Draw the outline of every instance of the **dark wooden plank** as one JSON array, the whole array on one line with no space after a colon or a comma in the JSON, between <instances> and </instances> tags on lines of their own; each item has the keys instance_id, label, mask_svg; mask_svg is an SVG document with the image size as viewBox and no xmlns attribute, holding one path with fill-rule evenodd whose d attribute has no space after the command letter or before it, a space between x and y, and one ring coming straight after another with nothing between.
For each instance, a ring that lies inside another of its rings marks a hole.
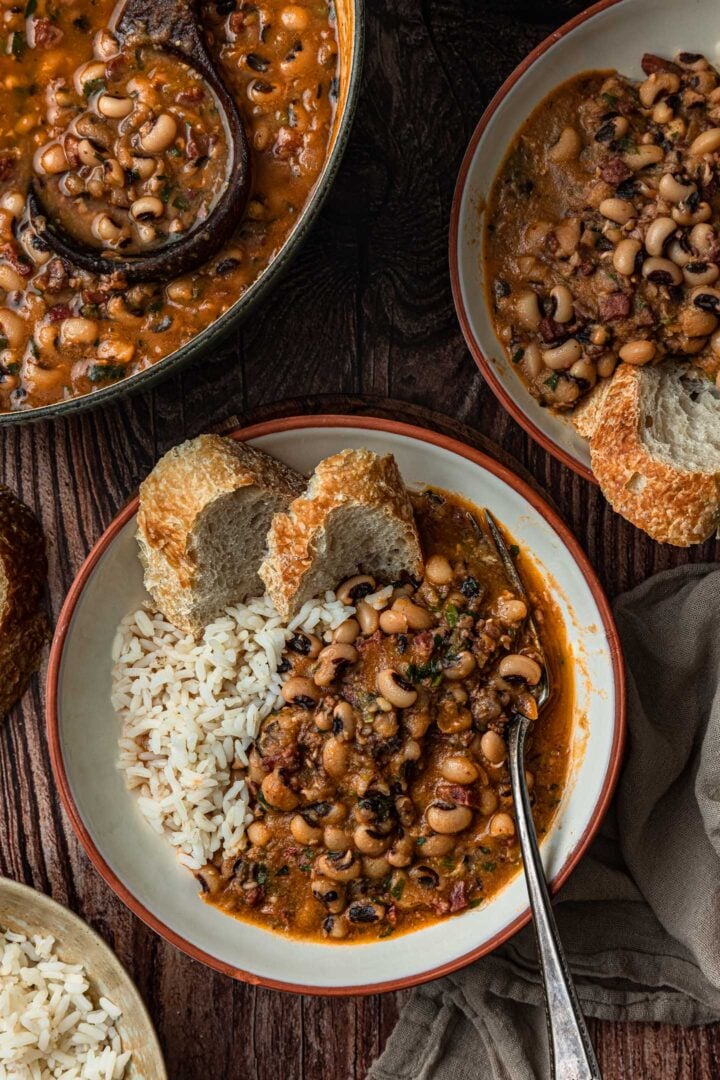
<instances>
[{"instance_id":1,"label":"dark wooden plank","mask_svg":"<svg viewBox=\"0 0 720 1080\"><path fill-rule=\"evenodd\" d=\"M551 497L580 540L611 596L665 567L718 557L717 543L683 552L653 544L611 512L597 490L547 456L496 403L471 361L454 314L447 265L447 229L456 172L474 126L489 98L523 55L551 28L511 19L508 4L455 0L368 0L367 58L360 106L345 161L322 214L293 266L268 300L215 351L151 392L53 425L39 424L0 432L0 477L36 510L48 535L50 551L49 606L54 617L87 551L161 453L183 438L213 428L233 413L242 420L323 410L390 411L400 419L444 425L422 409L435 409L458 434L496 443ZM407 993L344 1000L302 999L243 985L211 972L170 947L128 912L92 870L59 806L44 735L42 680L38 680L0 733L0 871L49 893L79 913L108 940L135 978L158 1027L173 1080L204 1080L208 1075L256 1080L361 1080L391 1032ZM591 1025L606 1078L669 1077L704 1080L720 1075L720 1026L685 1031L661 1025L595 1024Z\"/></svg>"}]
</instances>

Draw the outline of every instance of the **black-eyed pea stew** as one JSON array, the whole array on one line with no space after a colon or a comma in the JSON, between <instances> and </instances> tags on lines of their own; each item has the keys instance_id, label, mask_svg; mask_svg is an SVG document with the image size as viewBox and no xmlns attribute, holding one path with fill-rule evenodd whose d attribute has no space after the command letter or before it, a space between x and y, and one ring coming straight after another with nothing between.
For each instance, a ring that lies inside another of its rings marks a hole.
<instances>
[{"instance_id":1,"label":"black-eyed pea stew","mask_svg":"<svg viewBox=\"0 0 720 1080\"><path fill-rule=\"evenodd\" d=\"M559 86L534 112L519 131L495 181L485 214L485 269L495 326L512 362L541 404L569 411L602 379L611 377L619 362L644 366L671 357L695 365L720 384L720 74L701 54L680 53L673 61L649 54L643 56L644 81L635 82L616 72L587 72Z\"/></svg>"},{"instance_id":2,"label":"black-eyed pea stew","mask_svg":"<svg viewBox=\"0 0 720 1080\"><path fill-rule=\"evenodd\" d=\"M529 744L527 777L537 829L544 835L552 821L567 778L572 726L573 690L563 628L556 608L531 563L517 552L556 691L549 707L538 718L532 691L542 675L541 660L526 628L528 604L513 593L471 506L454 496L428 489L413 500L426 558L424 579L383 583L361 573L338 585L337 594L348 606L350 616L323 640L300 632L290 641L284 660L283 708L265 720L250 756L248 775L254 819L247 829L248 848L239 857L213 863L198 873L207 901L237 916L287 934L333 942L388 937L484 903L518 871L519 857L507 761L506 726L515 708L536 719Z\"/></svg>"},{"instance_id":3,"label":"black-eyed pea stew","mask_svg":"<svg viewBox=\"0 0 720 1080\"><path fill-rule=\"evenodd\" d=\"M231 306L267 267L295 225L324 164L332 131L338 88L338 47L333 9L329 0L295 3L267 0L261 6L242 0L208 0L201 13L206 40L225 82L237 102L250 142L252 186L245 216L218 254L204 267L174 280L128 285L119 274L92 275L55 256L30 228L26 204L30 181L34 177L53 217L88 244L126 254L149 251L185 235L209 215L225 183L228 154L227 139L211 90L199 75L172 54L122 47L109 30L115 0L78 0L58 5L46 0L32 0L26 5L4 6L0 41L0 412L25 410L91 392L148 367L186 343Z\"/></svg>"}]
</instances>

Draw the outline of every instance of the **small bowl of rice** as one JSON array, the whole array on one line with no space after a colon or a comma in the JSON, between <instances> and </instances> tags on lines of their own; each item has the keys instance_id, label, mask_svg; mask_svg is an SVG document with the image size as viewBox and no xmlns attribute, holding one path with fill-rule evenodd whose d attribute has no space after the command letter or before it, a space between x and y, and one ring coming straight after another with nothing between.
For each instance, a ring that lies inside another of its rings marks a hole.
<instances>
[{"instance_id":1,"label":"small bowl of rice","mask_svg":"<svg viewBox=\"0 0 720 1080\"><path fill-rule=\"evenodd\" d=\"M0 1075L25 1080L168 1080L162 1054L149 1015L133 983L111 950L84 922L51 899L26 886L0 876Z\"/></svg>"}]
</instances>

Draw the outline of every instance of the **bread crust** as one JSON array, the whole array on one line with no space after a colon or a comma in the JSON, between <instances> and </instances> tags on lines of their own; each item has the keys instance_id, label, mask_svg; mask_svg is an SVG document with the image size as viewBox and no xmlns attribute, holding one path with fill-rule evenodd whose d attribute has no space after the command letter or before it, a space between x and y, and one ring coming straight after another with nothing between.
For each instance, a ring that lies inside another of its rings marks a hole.
<instances>
[{"instance_id":1,"label":"bread crust","mask_svg":"<svg viewBox=\"0 0 720 1080\"><path fill-rule=\"evenodd\" d=\"M245 488L253 487L284 497L287 502L304 490L306 480L289 467L259 450L244 443L207 433L173 448L160 459L140 488L140 504L138 512L138 538L141 558L146 570L146 585L163 613L181 628L197 632L203 628L182 613L190 607L198 569L193 542L193 531L203 514L217 499Z\"/></svg>"},{"instance_id":2,"label":"bread crust","mask_svg":"<svg viewBox=\"0 0 720 1080\"><path fill-rule=\"evenodd\" d=\"M25 691L31 675L39 668L43 648L49 637L49 623L41 605L47 574L47 563L44 534L37 520L29 509L6 487L0 485L0 719Z\"/></svg>"},{"instance_id":3,"label":"bread crust","mask_svg":"<svg viewBox=\"0 0 720 1080\"><path fill-rule=\"evenodd\" d=\"M268 538L268 554L260 568L260 574L277 609L284 618L290 618L300 605L297 600L305 578L314 566L319 539L332 513L338 508L352 506L379 509L398 525L407 549L410 572L422 575L423 565L422 554L411 502L393 455L380 456L366 449L345 450L322 461L317 466L306 493L292 501L286 513L274 515ZM358 551L358 563L362 566L362 552Z\"/></svg>"},{"instance_id":4,"label":"bread crust","mask_svg":"<svg viewBox=\"0 0 720 1080\"><path fill-rule=\"evenodd\" d=\"M655 540L683 547L704 541L716 531L720 522L720 476L689 471L658 460L651 455L641 439L644 420L640 404L640 387L643 369L621 363L616 371L604 400L601 417L590 440L592 467L604 494L615 510Z\"/></svg>"}]
</instances>

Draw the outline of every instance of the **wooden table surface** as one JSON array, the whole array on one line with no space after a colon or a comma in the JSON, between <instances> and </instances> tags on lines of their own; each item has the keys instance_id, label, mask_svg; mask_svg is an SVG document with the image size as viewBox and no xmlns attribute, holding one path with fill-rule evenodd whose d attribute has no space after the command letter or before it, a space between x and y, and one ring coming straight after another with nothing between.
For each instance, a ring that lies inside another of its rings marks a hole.
<instances>
[{"instance_id":1,"label":"wooden table surface","mask_svg":"<svg viewBox=\"0 0 720 1080\"><path fill-rule=\"evenodd\" d=\"M517 62L552 27L526 24L489 10L487 0L368 0L366 59L360 106L344 162L324 211L292 268L272 296L220 350L147 394L65 421L0 430L0 478L36 510L49 540L51 613L56 617L73 577L91 546L157 459L169 447L236 414L243 420L266 414L285 398L302 398L306 412L323 411L325 394L393 398L400 418L422 405L458 419L510 452L550 495L582 543L611 597L669 565L718 558L714 543L686 552L656 545L614 515L597 491L535 446L494 400L466 350L453 307L447 263L447 230L454 183L464 149L486 103ZM211 972L163 942L124 907L89 864L61 809L50 767L44 728L44 671L0 732L0 872L42 890L80 914L109 942L138 983L159 1031L172 1080L278 1080L359 1080L384 1045L404 1000L403 994L341 1000L304 998L257 989ZM720 1075L720 1027L685 1030L655 1025L592 1023L604 1077L708 1079Z\"/></svg>"}]
</instances>

